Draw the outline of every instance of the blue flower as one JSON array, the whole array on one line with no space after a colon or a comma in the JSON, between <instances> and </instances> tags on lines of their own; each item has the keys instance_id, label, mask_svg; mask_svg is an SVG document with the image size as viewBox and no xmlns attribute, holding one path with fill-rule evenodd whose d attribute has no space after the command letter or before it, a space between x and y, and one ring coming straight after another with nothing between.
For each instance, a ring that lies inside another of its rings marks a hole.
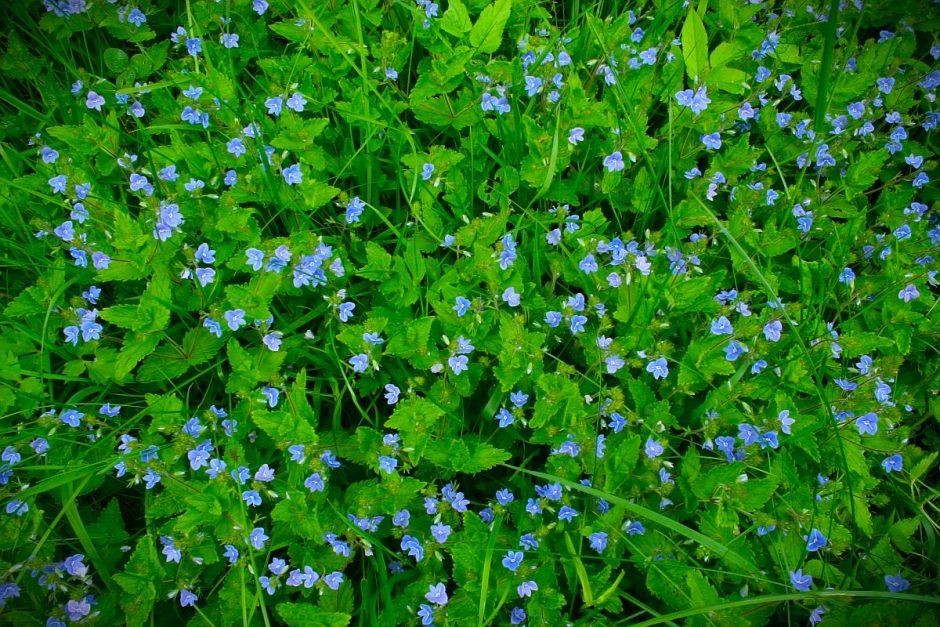
<instances>
[{"instance_id":1,"label":"blue flower","mask_svg":"<svg viewBox=\"0 0 940 627\"><path fill-rule=\"evenodd\" d=\"M514 287L510 286L502 293L502 300L507 303L511 307L518 307L521 302L521 296L515 291Z\"/></svg>"},{"instance_id":2,"label":"blue flower","mask_svg":"<svg viewBox=\"0 0 940 627\"><path fill-rule=\"evenodd\" d=\"M439 584L429 586L429 592L424 596L428 601L437 605L443 606L448 603L448 596L446 592L446 588L444 583L437 583Z\"/></svg>"},{"instance_id":3,"label":"blue flower","mask_svg":"<svg viewBox=\"0 0 940 627\"><path fill-rule=\"evenodd\" d=\"M255 550L263 550L266 541L270 539L266 534L264 529L260 527L256 527L249 533L249 543Z\"/></svg>"},{"instance_id":4,"label":"blue flower","mask_svg":"<svg viewBox=\"0 0 940 627\"><path fill-rule=\"evenodd\" d=\"M534 76L528 76L527 74L524 78L526 92L529 97L534 97L542 88L543 82L541 78Z\"/></svg>"},{"instance_id":5,"label":"blue flower","mask_svg":"<svg viewBox=\"0 0 940 627\"><path fill-rule=\"evenodd\" d=\"M645 535L645 528L641 522L637 521L629 521L624 524L624 529L628 535Z\"/></svg>"},{"instance_id":6,"label":"blue flower","mask_svg":"<svg viewBox=\"0 0 940 627\"><path fill-rule=\"evenodd\" d=\"M572 145L576 145L584 140L584 129L580 127L575 127L570 130L568 140Z\"/></svg>"},{"instance_id":7,"label":"blue flower","mask_svg":"<svg viewBox=\"0 0 940 627\"><path fill-rule=\"evenodd\" d=\"M343 302L338 305L338 314L341 322L348 322L349 318L351 317L356 306L355 303L349 302Z\"/></svg>"},{"instance_id":8,"label":"blue flower","mask_svg":"<svg viewBox=\"0 0 940 627\"><path fill-rule=\"evenodd\" d=\"M207 285L213 282L215 277L216 271L211 268L197 268L195 271L195 275L201 286L205 287Z\"/></svg>"},{"instance_id":9,"label":"blue flower","mask_svg":"<svg viewBox=\"0 0 940 627\"><path fill-rule=\"evenodd\" d=\"M74 428L79 426L81 420L84 416L84 414L74 409L69 409L60 414L60 420L67 425Z\"/></svg>"},{"instance_id":10,"label":"blue flower","mask_svg":"<svg viewBox=\"0 0 940 627\"><path fill-rule=\"evenodd\" d=\"M223 33L220 38L220 43L227 49L239 48L239 35L232 33Z\"/></svg>"},{"instance_id":11,"label":"blue flower","mask_svg":"<svg viewBox=\"0 0 940 627\"><path fill-rule=\"evenodd\" d=\"M364 353L360 353L350 358L348 362L353 368L354 372L359 373L363 373L367 370L369 363L369 359L368 355Z\"/></svg>"},{"instance_id":12,"label":"blue flower","mask_svg":"<svg viewBox=\"0 0 940 627\"><path fill-rule=\"evenodd\" d=\"M398 462L396 458L385 456L379 456L379 469L384 471L388 474L392 474L395 470L397 466Z\"/></svg>"},{"instance_id":13,"label":"blue flower","mask_svg":"<svg viewBox=\"0 0 940 627\"><path fill-rule=\"evenodd\" d=\"M262 341L269 350L274 351L278 351L280 347L282 342L281 338L283 333L279 332L272 332L265 335L262 339Z\"/></svg>"},{"instance_id":14,"label":"blue flower","mask_svg":"<svg viewBox=\"0 0 940 627\"><path fill-rule=\"evenodd\" d=\"M143 478L145 482L145 488L148 490L152 489L157 483L161 481L161 476L157 473L149 466Z\"/></svg>"},{"instance_id":15,"label":"blue flower","mask_svg":"<svg viewBox=\"0 0 940 627\"><path fill-rule=\"evenodd\" d=\"M812 576L803 574L801 569L799 569L794 572L789 573L790 582L795 589L802 592L808 592L813 584L813 580Z\"/></svg>"},{"instance_id":16,"label":"blue flower","mask_svg":"<svg viewBox=\"0 0 940 627\"><path fill-rule=\"evenodd\" d=\"M920 294L916 287L912 284L905 286L899 293L898 297L906 303L914 299L918 298Z\"/></svg>"},{"instance_id":17,"label":"blue flower","mask_svg":"<svg viewBox=\"0 0 940 627\"><path fill-rule=\"evenodd\" d=\"M89 91L87 95L86 102L86 107L89 109L94 109L100 112L101 110L101 106L105 104L105 100L103 96L100 95L93 91Z\"/></svg>"},{"instance_id":18,"label":"blue flower","mask_svg":"<svg viewBox=\"0 0 940 627\"><path fill-rule=\"evenodd\" d=\"M588 321L587 317L579 314L576 314L570 317L570 329L572 334L577 334L584 331L584 324Z\"/></svg>"},{"instance_id":19,"label":"blue flower","mask_svg":"<svg viewBox=\"0 0 940 627\"><path fill-rule=\"evenodd\" d=\"M782 324L780 320L775 320L766 324L763 328L763 334L768 341L775 342L780 341L782 329Z\"/></svg>"},{"instance_id":20,"label":"blue flower","mask_svg":"<svg viewBox=\"0 0 940 627\"><path fill-rule=\"evenodd\" d=\"M727 317L721 316L711 324L710 331L712 335L733 334L733 329L731 324Z\"/></svg>"},{"instance_id":21,"label":"blue flower","mask_svg":"<svg viewBox=\"0 0 940 627\"><path fill-rule=\"evenodd\" d=\"M195 57L202 52L202 43L200 38L194 37L186 40L185 44L188 52L191 56Z\"/></svg>"},{"instance_id":22,"label":"blue flower","mask_svg":"<svg viewBox=\"0 0 940 627\"><path fill-rule=\"evenodd\" d=\"M283 99L277 96L276 97L272 97L265 100L264 104L267 109L268 114L274 116L272 117L277 117L281 114L283 105Z\"/></svg>"},{"instance_id":23,"label":"blue flower","mask_svg":"<svg viewBox=\"0 0 940 627\"><path fill-rule=\"evenodd\" d=\"M93 268L100 270L108 269L111 262L111 258L106 254L99 251L95 251L92 255Z\"/></svg>"},{"instance_id":24,"label":"blue flower","mask_svg":"<svg viewBox=\"0 0 940 627\"><path fill-rule=\"evenodd\" d=\"M595 532L590 535L589 538L590 547L598 553L603 553L607 546L608 538L608 534L604 532Z\"/></svg>"},{"instance_id":25,"label":"blue flower","mask_svg":"<svg viewBox=\"0 0 940 627\"><path fill-rule=\"evenodd\" d=\"M457 314L458 317L462 317L468 311L471 306L471 301L462 296L458 296L456 299L456 303L453 309Z\"/></svg>"},{"instance_id":26,"label":"blue flower","mask_svg":"<svg viewBox=\"0 0 940 627\"><path fill-rule=\"evenodd\" d=\"M654 441L650 435L645 443L644 452L649 459L654 459L660 456L664 453L664 448L662 444L655 440Z\"/></svg>"},{"instance_id":27,"label":"blue flower","mask_svg":"<svg viewBox=\"0 0 940 627\"><path fill-rule=\"evenodd\" d=\"M735 340L731 340L727 346L723 349L725 353L725 357L727 361L735 361L742 355L750 351L748 348Z\"/></svg>"},{"instance_id":28,"label":"blue flower","mask_svg":"<svg viewBox=\"0 0 940 627\"><path fill-rule=\"evenodd\" d=\"M812 528L808 537L803 537L807 541L806 550L810 552L814 552L828 545L828 540L818 529Z\"/></svg>"},{"instance_id":29,"label":"blue flower","mask_svg":"<svg viewBox=\"0 0 940 627\"><path fill-rule=\"evenodd\" d=\"M899 575L886 575L884 579L887 586L890 592L895 593L901 592L910 588L910 584L908 580L905 579Z\"/></svg>"},{"instance_id":30,"label":"blue flower","mask_svg":"<svg viewBox=\"0 0 940 627\"><path fill-rule=\"evenodd\" d=\"M270 408L275 407L278 403L280 391L276 388L270 387L266 387L262 389L262 393L265 397Z\"/></svg>"},{"instance_id":31,"label":"blue flower","mask_svg":"<svg viewBox=\"0 0 940 627\"><path fill-rule=\"evenodd\" d=\"M298 113L303 112L305 107L306 101L302 94L295 92L291 96L286 102L286 106L290 109Z\"/></svg>"},{"instance_id":32,"label":"blue flower","mask_svg":"<svg viewBox=\"0 0 940 627\"><path fill-rule=\"evenodd\" d=\"M231 331L236 331L244 325L246 312L241 309L235 309L224 312L223 317Z\"/></svg>"},{"instance_id":33,"label":"blue flower","mask_svg":"<svg viewBox=\"0 0 940 627\"><path fill-rule=\"evenodd\" d=\"M299 164L296 163L283 170L282 174L285 181L288 185L293 185L302 183L302 173Z\"/></svg>"},{"instance_id":34,"label":"blue flower","mask_svg":"<svg viewBox=\"0 0 940 627\"><path fill-rule=\"evenodd\" d=\"M358 223L361 215L366 205L362 200L357 197L353 197L346 206L346 220L347 224L351 224Z\"/></svg>"},{"instance_id":35,"label":"blue flower","mask_svg":"<svg viewBox=\"0 0 940 627\"><path fill-rule=\"evenodd\" d=\"M507 569L515 573L520 566L523 560L523 553L520 551L509 551L506 556L502 560L502 565Z\"/></svg>"},{"instance_id":36,"label":"blue flower","mask_svg":"<svg viewBox=\"0 0 940 627\"><path fill-rule=\"evenodd\" d=\"M423 548L416 538L406 534L402 538L401 545L401 549L411 556L415 558L417 562L422 561L425 554Z\"/></svg>"},{"instance_id":37,"label":"blue flower","mask_svg":"<svg viewBox=\"0 0 940 627\"><path fill-rule=\"evenodd\" d=\"M338 590L344 579L343 574L337 571L334 571L324 576L323 579L324 583L332 590Z\"/></svg>"},{"instance_id":38,"label":"blue flower","mask_svg":"<svg viewBox=\"0 0 940 627\"><path fill-rule=\"evenodd\" d=\"M681 106L689 107L696 116L703 112L711 102L707 95L707 88L703 84L698 90L694 92L690 89L683 90L675 94L676 99Z\"/></svg>"},{"instance_id":39,"label":"blue flower","mask_svg":"<svg viewBox=\"0 0 940 627\"><path fill-rule=\"evenodd\" d=\"M903 457L899 454L895 454L886 458L882 461L882 465L886 473L895 472L901 472L903 468Z\"/></svg>"},{"instance_id":40,"label":"blue flower","mask_svg":"<svg viewBox=\"0 0 940 627\"><path fill-rule=\"evenodd\" d=\"M855 423L860 435L875 435L878 430L878 415L874 412L869 412L857 418Z\"/></svg>"},{"instance_id":41,"label":"blue flower","mask_svg":"<svg viewBox=\"0 0 940 627\"><path fill-rule=\"evenodd\" d=\"M515 407L520 408L524 407L528 400L529 396L521 391L510 392L510 401Z\"/></svg>"},{"instance_id":42,"label":"blue flower","mask_svg":"<svg viewBox=\"0 0 940 627\"><path fill-rule=\"evenodd\" d=\"M590 274L598 271L598 265L593 255L589 253L579 264L579 269L586 274Z\"/></svg>"},{"instance_id":43,"label":"blue flower","mask_svg":"<svg viewBox=\"0 0 940 627\"><path fill-rule=\"evenodd\" d=\"M432 607L426 604L420 604L419 609L417 615L421 620L421 625L426 627L434 624L434 615L433 617L434 610Z\"/></svg>"},{"instance_id":44,"label":"blue flower","mask_svg":"<svg viewBox=\"0 0 940 627\"><path fill-rule=\"evenodd\" d=\"M661 357L648 363L646 367L646 371L652 374L654 379L660 379L668 377L668 364L665 358Z\"/></svg>"},{"instance_id":45,"label":"blue flower","mask_svg":"<svg viewBox=\"0 0 940 627\"><path fill-rule=\"evenodd\" d=\"M515 422L513 414L503 407L500 408L494 417L498 422L499 428L505 428Z\"/></svg>"},{"instance_id":46,"label":"blue flower","mask_svg":"<svg viewBox=\"0 0 940 627\"><path fill-rule=\"evenodd\" d=\"M614 354L616 355L611 355L606 358L605 362L608 374L614 374L618 371L623 367L624 367L625 363L621 356Z\"/></svg>"},{"instance_id":47,"label":"blue flower","mask_svg":"<svg viewBox=\"0 0 940 627\"><path fill-rule=\"evenodd\" d=\"M721 145L721 139L720 134L718 131L708 134L704 134L701 136L701 140L704 145L707 149L714 150L720 149Z\"/></svg>"},{"instance_id":48,"label":"blue flower","mask_svg":"<svg viewBox=\"0 0 940 627\"><path fill-rule=\"evenodd\" d=\"M448 364L455 375L458 375L462 372L468 370L468 358L464 355L456 355L450 357L448 360Z\"/></svg>"},{"instance_id":49,"label":"blue flower","mask_svg":"<svg viewBox=\"0 0 940 627\"><path fill-rule=\"evenodd\" d=\"M603 159L603 166L607 168L608 172L620 171L624 169L625 165L620 151L615 151Z\"/></svg>"},{"instance_id":50,"label":"blue flower","mask_svg":"<svg viewBox=\"0 0 940 627\"><path fill-rule=\"evenodd\" d=\"M526 613L524 609L520 607L514 607L511 611L510 620L512 625L520 625L525 621L527 617Z\"/></svg>"},{"instance_id":51,"label":"blue flower","mask_svg":"<svg viewBox=\"0 0 940 627\"><path fill-rule=\"evenodd\" d=\"M533 592L538 591L538 586L536 582L532 581L526 581L517 586L517 593L520 598L531 597Z\"/></svg>"},{"instance_id":52,"label":"blue flower","mask_svg":"<svg viewBox=\"0 0 940 627\"><path fill-rule=\"evenodd\" d=\"M431 526L431 533L437 543L442 544L446 543L447 540L452 532L452 528L448 525L439 523Z\"/></svg>"},{"instance_id":53,"label":"blue flower","mask_svg":"<svg viewBox=\"0 0 940 627\"><path fill-rule=\"evenodd\" d=\"M319 473L314 473L305 479L304 486L311 492L322 492L325 488L324 481Z\"/></svg>"}]
</instances>

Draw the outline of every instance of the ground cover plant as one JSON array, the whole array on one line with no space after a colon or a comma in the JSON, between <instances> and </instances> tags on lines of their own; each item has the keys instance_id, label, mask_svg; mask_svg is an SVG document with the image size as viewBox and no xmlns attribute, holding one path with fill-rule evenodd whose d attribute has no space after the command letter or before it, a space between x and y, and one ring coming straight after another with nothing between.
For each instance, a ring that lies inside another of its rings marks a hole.
<instances>
[{"instance_id":1,"label":"ground cover plant","mask_svg":"<svg viewBox=\"0 0 940 627\"><path fill-rule=\"evenodd\" d=\"M147 1L43 0L8 6L0 47L0 197L3 304L0 331L0 623L12 625L651 625L938 624L938 373L936 127L940 48L936 3L511 0Z\"/></svg>"}]
</instances>

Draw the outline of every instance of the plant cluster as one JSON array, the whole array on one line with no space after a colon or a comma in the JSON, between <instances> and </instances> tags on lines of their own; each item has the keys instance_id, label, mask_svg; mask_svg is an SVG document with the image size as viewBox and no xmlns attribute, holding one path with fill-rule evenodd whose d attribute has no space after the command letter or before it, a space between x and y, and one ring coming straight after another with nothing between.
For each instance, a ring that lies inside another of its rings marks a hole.
<instances>
[{"instance_id":1,"label":"plant cluster","mask_svg":"<svg viewBox=\"0 0 940 627\"><path fill-rule=\"evenodd\" d=\"M346 625L772 624L795 623L935 625L938 618L938 264L940 226L935 185L938 69L937 10L925 3L706 1L548 2L529 0L130 1L42 0L12 10L0 60L0 177L4 302L0 326L0 622L27 625Z\"/></svg>"}]
</instances>

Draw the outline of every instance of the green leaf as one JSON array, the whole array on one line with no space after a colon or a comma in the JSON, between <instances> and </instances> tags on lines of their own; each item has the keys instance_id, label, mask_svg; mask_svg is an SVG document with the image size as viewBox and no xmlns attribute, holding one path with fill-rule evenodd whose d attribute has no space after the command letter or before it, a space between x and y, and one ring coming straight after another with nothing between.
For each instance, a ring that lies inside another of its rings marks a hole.
<instances>
[{"instance_id":1,"label":"green leaf","mask_svg":"<svg viewBox=\"0 0 940 627\"><path fill-rule=\"evenodd\" d=\"M252 421L276 443L311 443L317 441L316 434L312 426L297 415L285 410L270 411L256 410L251 415Z\"/></svg>"},{"instance_id":2,"label":"green leaf","mask_svg":"<svg viewBox=\"0 0 940 627\"><path fill-rule=\"evenodd\" d=\"M920 526L920 521L915 518L898 520L891 528L889 532L891 540L898 549L905 552L913 552L916 550L911 541L914 534Z\"/></svg>"},{"instance_id":3,"label":"green leaf","mask_svg":"<svg viewBox=\"0 0 940 627\"><path fill-rule=\"evenodd\" d=\"M392 267L392 256L379 245L370 241L366 245L367 264L359 270L359 275L373 281L380 282L387 280L387 276L390 272Z\"/></svg>"},{"instance_id":4,"label":"green leaf","mask_svg":"<svg viewBox=\"0 0 940 627\"><path fill-rule=\"evenodd\" d=\"M114 580L124 591L120 597L120 606L124 613L124 619L127 625L141 626L148 622L156 597L156 589L154 583L162 581L165 575L152 539L149 535L145 535L139 541L127 564L125 572L114 574Z\"/></svg>"},{"instance_id":5,"label":"green leaf","mask_svg":"<svg viewBox=\"0 0 940 627\"><path fill-rule=\"evenodd\" d=\"M392 355L409 358L420 353L424 354L428 353L431 329L435 320L433 316L410 321L403 327L389 329L390 339L385 353Z\"/></svg>"},{"instance_id":6,"label":"green leaf","mask_svg":"<svg viewBox=\"0 0 940 627\"><path fill-rule=\"evenodd\" d=\"M340 190L323 182L311 179L303 182L300 187L305 206L309 209L317 209L326 204L338 194Z\"/></svg>"},{"instance_id":7,"label":"green leaf","mask_svg":"<svg viewBox=\"0 0 940 627\"><path fill-rule=\"evenodd\" d=\"M424 457L432 463L443 468L454 471L469 463L470 459L470 451L466 444L461 440L453 438L446 438L429 443L424 452Z\"/></svg>"},{"instance_id":8,"label":"green leaf","mask_svg":"<svg viewBox=\"0 0 940 627\"><path fill-rule=\"evenodd\" d=\"M123 71L128 67L129 61L128 55L122 50L115 48L107 48L103 54L104 63L113 74L117 74Z\"/></svg>"},{"instance_id":9,"label":"green leaf","mask_svg":"<svg viewBox=\"0 0 940 627\"><path fill-rule=\"evenodd\" d=\"M304 500L304 495L299 493L291 493L292 498L279 500L272 510L271 515L272 520L283 524L288 527L292 534L303 539L317 541L321 539L322 531L317 514L317 510L309 506Z\"/></svg>"},{"instance_id":10,"label":"green leaf","mask_svg":"<svg viewBox=\"0 0 940 627\"><path fill-rule=\"evenodd\" d=\"M439 22L441 29L450 34L456 37L461 37L471 30L471 22L466 8L460 0L451 0L447 9L444 13Z\"/></svg>"},{"instance_id":11,"label":"green leaf","mask_svg":"<svg viewBox=\"0 0 940 627\"><path fill-rule=\"evenodd\" d=\"M155 350L161 338L161 334L145 334L136 333L125 335L124 344L118 355L115 365L115 379L120 380L130 373L137 364Z\"/></svg>"},{"instance_id":12,"label":"green leaf","mask_svg":"<svg viewBox=\"0 0 940 627\"><path fill-rule=\"evenodd\" d=\"M224 341L202 327L196 327L191 329L184 335L181 345L183 352L183 358L189 366L195 366L204 363L220 352Z\"/></svg>"},{"instance_id":13,"label":"green leaf","mask_svg":"<svg viewBox=\"0 0 940 627\"><path fill-rule=\"evenodd\" d=\"M277 613L289 627L343 627L349 624L351 620L351 615L343 613L326 611L321 608L308 603L281 603L276 606Z\"/></svg>"},{"instance_id":14,"label":"green leaf","mask_svg":"<svg viewBox=\"0 0 940 627\"><path fill-rule=\"evenodd\" d=\"M867 190L878 178L889 155L887 149L861 152L857 159L848 169L844 180L847 191L857 193Z\"/></svg>"},{"instance_id":15,"label":"green leaf","mask_svg":"<svg viewBox=\"0 0 940 627\"><path fill-rule=\"evenodd\" d=\"M423 455L432 431L439 419L444 416L444 411L439 407L426 399L419 397L413 397L399 402L394 413L385 423L386 427L398 430L401 434L404 447L413 449L411 455L412 461L416 463Z\"/></svg>"},{"instance_id":16,"label":"green leaf","mask_svg":"<svg viewBox=\"0 0 940 627\"><path fill-rule=\"evenodd\" d=\"M484 443L471 443L469 460L456 470L468 473L475 473L487 470L506 461L511 458L511 454L507 451L494 447Z\"/></svg>"},{"instance_id":17,"label":"green leaf","mask_svg":"<svg viewBox=\"0 0 940 627\"><path fill-rule=\"evenodd\" d=\"M497 0L492 4L488 5L482 12L473 26L469 37L470 45L479 52L486 53L494 53L499 47L505 25L510 15L513 0Z\"/></svg>"},{"instance_id":18,"label":"green leaf","mask_svg":"<svg viewBox=\"0 0 940 627\"><path fill-rule=\"evenodd\" d=\"M700 17L694 8L690 7L682 29L681 36L683 55L687 74L690 79L703 77L703 73L708 67L708 40L704 25Z\"/></svg>"},{"instance_id":19,"label":"green leaf","mask_svg":"<svg viewBox=\"0 0 940 627\"><path fill-rule=\"evenodd\" d=\"M99 314L102 319L123 329L132 329L139 323L138 306L134 305L117 305L101 310Z\"/></svg>"}]
</instances>

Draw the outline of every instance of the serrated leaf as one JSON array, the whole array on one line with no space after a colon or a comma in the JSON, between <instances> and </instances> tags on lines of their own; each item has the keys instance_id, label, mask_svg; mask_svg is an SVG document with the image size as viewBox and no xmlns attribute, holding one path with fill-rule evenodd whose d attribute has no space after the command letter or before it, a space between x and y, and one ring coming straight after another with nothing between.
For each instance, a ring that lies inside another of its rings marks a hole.
<instances>
[{"instance_id":1,"label":"serrated leaf","mask_svg":"<svg viewBox=\"0 0 940 627\"><path fill-rule=\"evenodd\" d=\"M115 378L118 380L122 379L133 370L136 365L155 350L161 338L160 334L146 334L134 333L125 337L124 345L118 355L115 368Z\"/></svg>"},{"instance_id":2,"label":"serrated leaf","mask_svg":"<svg viewBox=\"0 0 940 627\"><path fill-rule=\"evenodd\" d=\"M453 438L445 438L429 443L424 452L424 457L432 463L448 470L455 471L460 467L468 463L470 459L470 451L466 444L461 440Z\"/></svg>"},{"instance_id":3,"label":"serrated leaf","mask_svg":"<svg viewBox=\"0 0 940 627\"><path fill-rule=\"evenodd\" d=\"M114 325L124 329L132 329L139 324L138 306L134 305L115 305L101 310L98 315L106 321Z\"/></svg>"},{"instance_id":4,"label":"serrated leaf","mask_svg":"<svg viewBox=\"0 0 940 627\"><path fill-rule=\"evenodd\" d=\"M915 518L898 520L891 528L889 532L891 540L898 549L907 552L911 552L915 551L915 546L911 543L911 539L920 526L920 521Z\"/></svg>"},{"instance_id":5,"label":"serrated leaf","mask_svg":"<svg viewBox=\"0 0 940 627\"><path fill-rule=\"evenodd\" d=\"M456 37L461 37L471 30L472 26L468 12L461 0L451 0L448 4L448 8L444 13L439 22L441 29L450 34Z\"/></svg>"},{"instance_id":6,"label":"serrated leaf","mask_svg":"<svg viewBox=\"0 0 940 627\"><path fill-rule=\"evenodd\" d=\"M460 472L471 473L475 473L487 470L508 460L511 458L511 454L507 451L494 447L484 443L472 443L469 448L470 452L470 457L468 461L455 469Z\"/></svg>"},{"instance_id":7,"label":"serrated leaf","mask_svg":"<svg viewBox=\"0 0 940 627\"><path fill-rule=\"evenodd\" d=\"M219 353L224 343L222 339L209 332L205 328L197 327L189 330L184 336L181 345L183 353L181 357L189 366L195 366L206 362Z\"/></svg>"},{"instance_id":8,"label":"serrated leaf","mask_svg":"<svg viewBox=\"0 0 940 627\"><path fill-rule=\"evenodd\" d=\"M930 453L922 459L914 466L910 470L910 475L913 480L919 480L933 467L939 454L937 452Z\"/></svg>"},{"instance_id":9,"label":"serrated leaf","mask_svg":"<svg viewBox=\"0 0 940 627\"><path fill-rule=\"evenodd\" d=\"M510 15L513 0L497 0L484 8L470 32L469 40L471 47L482 53L494 53L499 47L505 25Z\"/></svg>"},{"instance_id":10,"label":"serrated leaf","mask_svg":"<svg viewBox=\"0 0 940 627\"><path fill-rule=\"evenodd\" d=\"M445 414L442 409L428 400L420 397L413 397L399 402L394 413L385 423L386 427L398 430L401 434L404 447L411 450L412 461L416 463L423 455L432 431L438 420Z\"/></svg>"},{"instance_id":11,"label":"serrated leaf","mask_svg":"<svg viewBox=\"0 0 940 627\"><path fill-rule=\"evenodd\" d=\"M889 155L887 149L861 152L853 164L849 166L844 180L847 190L853 192L860 192L869 188L878 178Z\"/></svg>"},{"instance_id":12,"label":"serrated leaf","mask_svg":"<svg viewBox=\"0 0 940 627\"><path fill-rule=\"evenodd\" d=\"M305 181L300 187L305 205L307 209L317 209L326 204L336 196L340 191L339 189L320 181L315 180Z\"/></svg>"}]
</instances>

